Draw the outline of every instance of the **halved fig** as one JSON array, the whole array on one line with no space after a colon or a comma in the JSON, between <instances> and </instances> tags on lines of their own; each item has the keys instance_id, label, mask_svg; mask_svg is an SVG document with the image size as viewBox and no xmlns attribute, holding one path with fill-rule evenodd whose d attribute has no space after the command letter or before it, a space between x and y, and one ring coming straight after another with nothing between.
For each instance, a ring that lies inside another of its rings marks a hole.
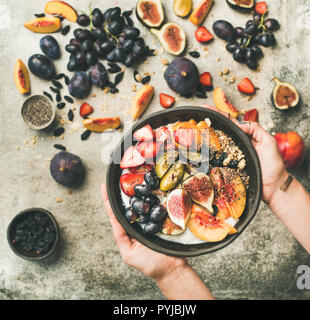
<instances>
[{"instance_id":1,"label":"halved fig","mask_svg":"<svg viewBox=\"0 0 310 320\"><path fill-rule=\"evenodd\" d=\"M191 199L187 191L186 191L182 189L176 189L169 194L167 200L167 209L169 217L173 223L185 230L187 222L190 216L191 212Z\"/></svg>"},{"instance_id":2,"label":"halved fig","mask_svg":"<svg viewBox=\"0 0 310 320\"><path fill-rule=\"evenodd\" d=\"M183 187L189 194L192 200L193 201L209 210L212 214L213 210L213 209L212 205L214 197L214 193L213 186L209 177L209 176L204 173L199 173L187 179L183 182Z\"/></svg>"},{"instance_id":3,"label":"halved fig","mask_svg":"<svg viewBox=\"0 0 310 320\"><path fill-rule=\"evenodd\" d=\"M182 234L184 231L181 227L177 225L173 222L172 221L169 217L167 217L163 225L161 233L168 235L174 235L174 236Z\"/></svg>"},{"instance_id":4,"label":"halved fig","mask_svg":"<svg viewBox=\"0 0 310 320\"><path fill-rule=\"evenodd\" d=\"M199 206L194 204L192 207L192 212L188 221L187 226L190 231L197 237L202 240L209 242L217 242L225 239L228 234L232 234L238 232L235 228L229 224L223 221L218 219L217 217L213 217L211 213L206 209L204 209Z\"/></svg>"},{"instance_id":5,"label":"halved fig","mask_svg":"<svg viewBox=\"0 0 310 320\"><path fill-rule=\"evenodd\" d=\"M14 72L14 78L16 86L20 94L26 94L30 92L30 79L28 70L25 64L19 59L18 59L15 65Z\"/></svg>"},{"instance_id":6,"label":"halved fig","mask_svg":"<svg viewBox=\"0 0 310 320\"><path fill-rule=\"evenodd\" d=\"M150 28L159 28L162 24L164 21L164 12L161 0L139 0L136 6L136 14L138 19L146 26Z\"/></svg>"},{"instance_id":7,"label":"halved fig","mask_svg":"<svg viewBox=\"0 0 310 320\"><path fill-rule=\"evenodd\" d=\"M190 16L189 19L193 24L197 26L201 25L209 12L213 4L213 0L204 0L196 7Z\"/></svg>"},{"instance_id":8,"label":"halved fig","mask_svg":"<svg viewBox=\"0 0 310 320\"><path fill-rule=\"evenodd\" d=\"M185 17L188 16L192 9L192 0L174 0L173 9L176 15L181 17Z\"/></svg>"},{"instance_id":9,"label":"halved fig","mask_svg":"<svg viewBox=\"0 0 310 320\"><path fill-rule=\"evenodd\" d=\"M272 80L274 80L276 84L273 90L272 97L272 102L274 106L278 109L283 110L285 110L298 106L300 99L299 94L295 87L291 84L286 82L281 82L279 79L275 78Z\"/></svg>"},{"instance_id":10,"label":"halved fig","mask_svg":"<svg viewBox=\"0 0 310 320\"><path fill-rule=\"evenodd\" d=\"M226 0L227 4L232 8L241 11L250 11L254 8L255 2L255 0Z\"/></svg>"},{"instance_id":11,"label":"halved fig","mask_svg":"<svg viewBox=\"0 0 310 320\"><path fill-rule=\"evenodd\" d=\"M178 152L169 152L165 153L157 160L155 170L156 174L160 179L164 177L164 176L172 165L175 163L178 157Z\"/></svg>"},{"instance_id":12,"label":"halved fig","mask_svg":"<svg viewBox=\"0 0 310 320\"><path fill-rule=\"evenodd\" d=\"M175 23L167 23L159 30L153 28L151 31L153 34L157 36L161 43L168 53L175 55L179 55L184 51L186 44L186 35L184 31L180 26Z\"/></svg>"}]
</instances>

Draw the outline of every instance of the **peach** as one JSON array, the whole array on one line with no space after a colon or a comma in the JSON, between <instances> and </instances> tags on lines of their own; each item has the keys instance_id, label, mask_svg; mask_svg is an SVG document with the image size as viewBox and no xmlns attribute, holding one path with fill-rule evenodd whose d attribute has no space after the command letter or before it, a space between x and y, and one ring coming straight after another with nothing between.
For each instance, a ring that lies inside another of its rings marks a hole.
<instances>
[{"instance_id":1,"label":"peach","mask_svg":"<svg viewBox=\"0 0 310 320\"><path fill-rule=\"evenodd\" d=\"M154 87L147 85L143 85L137 93L133 101L131 108L131 113L133 120L135 120L139 118L144 112L149 105L153 97L154 93Z\"/></svg>"},{"instance_id":2,"label":"peach","mask_svg":"<svg viewBox=\"0 0 310 320\"><path fill-rule=\"evenodd\" d=\"M44 9L46 14L61 16L72 22L76 22L77 20L77 13L74 8L69 5L68 3L61 1L50 1L48 2L47 2Z\"/></svg>"},{"instance_id":3,"label":"peach","mask_svg":"<svg viewBox=\"0 0 310 320\"><path fill-rule=\"evenodd\" d=\"M83 120L83 124L85 128L91 131L96 132L102 132L109 129L117 129L120 125L120 118L118 117L115 117L111 118L105 118L87 119Z\"/></svg>"},{"instance_id":4,"label":"peach","mask_svg":"<svg viewBox=\"0 0 310 320\"><path fill-rule=\"evenodd\" d=\"M217 87L214 91L214 101L217 108L224 112L226 112L228 113L235 118L239 115L239 112L232 104L227 98L223 90L219 87Z\"/></svg>"},{"instance_id":5,"label":"peach","mask_svg":"<svg viewBox=\"0 0 310 320\"><path fill-rule=\"evenodd\" d=\"M190 16L189 19L193 24L197 26L201 25L204 20L209 12L213 4L213 0L204 0L204 1L200 3L198 7L194 9L194 10Z\"/></svg>"},{"instance_id":6,"label":"peach","mask_svg":"<svg viewBox=\"0 0 310 320\"><path fill-rule=\"evenodd\" d=\"M19 59L18 59L15 65L14 72L14 78L16 86L20 94L25 94L29 93L31 88L30 81L29 73L27 68L25 64Z\"/></svg>"},{"instance_id":7,"label":"peach","mask_svg":"<svg viewBox=\"0 0 310 320\"><path fill-rule=\"evenodd\" d=\"M61 22L59 18L55 17L41 17L43 18L38 18L27 21L24 25L24 27L33 32L38 33L45 33L43 34L52 33L58 31L61 27Z\"/></svg>"}]
</instances>

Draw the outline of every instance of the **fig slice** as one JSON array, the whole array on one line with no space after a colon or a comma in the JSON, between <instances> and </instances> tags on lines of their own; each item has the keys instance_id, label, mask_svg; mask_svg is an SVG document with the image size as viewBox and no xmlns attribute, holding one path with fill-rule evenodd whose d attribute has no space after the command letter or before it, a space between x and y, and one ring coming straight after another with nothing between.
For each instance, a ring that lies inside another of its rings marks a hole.
<instances>
[{"instance_id":1,"label":"fig slice","mask_svg":"<svg viewBox=\"0 0 310 320\"><path fill-rule=\"evenodd\" d=\"M299 94L295 87L291 84L287 82L283 82L276 78L272 79L274 80L276 84L273 90L272 95L272 102L275 107L280 110L286 110L298 106L300 99Z\"/></svg>"},{"instance_id":2,"label":"fig slice","mask_svg":"<svg viewBox=\"0 0 310 320\"><path fill-rule=\"evenodd\" d=\"M186 35L184 31L180 26L175 23L167 23L159 30L153 28L151 31L154 35L156 35L167 52L173 55L179 55L184 51L186 44Z\"/></svg>"},{"instance_id":3,"label":"fig slice","mask_svg":"<svg viewBox=\"0 0 310 320\"><path fill-rule=\"evenodd\" d=\"M158 28L163 24L164 20L164 12L161 0L141 0L137 2L136 9L136 14L141 23L150 28Z\"/></svg>"},{"instance_id":4,"label":"fig slice","mask_svg":"<svg viewBox=\"0 0 310 320\"><path fill-rule=\"evenodd\" d=\"M175 189L175 190L171 192L168 196L167 201L167 209L169 217L173 223L185 230L187 222L190 216L191 212L191 199L188 193L188 192L183 189Z\"/></svg>"},{"instance_id":5,"label":"fig slice","mask_svg":"<svg viewBox=\"0 0 310 320\"><path fill-rule=\"evenodd\" d=\"M182 234L184 231L181 227L177 225L173 222L172 221L168 216L164 222L162 229L162 233L168 235L172 235L174 236Z\"/></svg>"},{"instance_id":6,"label":"fig slice","mask_svg":"<svg viewBox=\"0 0 310 320\"><path fill-rule=\"evenodd\" d=\"M193 201L198 204L204 207L209 210L212 214L213 210L213 209L212 205L214 197L214 192L212 184L209 176L204 173L199 173L187 179L183 182L183 187L189 194L192 200Z\"/></svg>"},{"instance_id":7,"label":"fig slice","mask_svg":"<svg viewBox=\"0 0 310 320\"><path fill-rule=\"evenodd\" d=\"M226 0L227 4L233 9L235 9L239 11L245 12L246 11L250 11L254 8L255 2L255 0Z\"/></svg>"},{"instance_id":8,"label":"fig slice","mask_svg":"<svg viewBox=\"0 0 310 320\"><path fill-rule=\"evenodd\" d=\"M217 217L213 217L209 211L194 204L192 207L192 212L189 220L187 224L188 229L197 237L202 240L210 242L216 242L221 241L226 238L227 235L236 233L238 231L234 227L227 223L218 219Z\"/></svg>"}]
</instances>

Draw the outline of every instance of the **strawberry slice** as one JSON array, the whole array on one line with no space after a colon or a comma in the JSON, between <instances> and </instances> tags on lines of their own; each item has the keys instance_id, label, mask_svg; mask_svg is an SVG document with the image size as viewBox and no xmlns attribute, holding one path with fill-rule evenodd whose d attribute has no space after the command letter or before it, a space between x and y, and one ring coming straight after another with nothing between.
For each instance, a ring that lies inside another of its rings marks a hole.
<instances>
[{"instance_id":1,"label":"strawberry slice","mask_svg":"<svg viewBox=\"0 0 310 320\"><path fill-rule=\"evenodd\" d=\"M145 162L145 159L144 158L134 146L130 146L125 152L120 164L120 168L123 169L135 167L137 167L141 165Z\"/></svg>"},{"instance_id":2,"label":"strawberry slice","mask_svg":"<svg viewBox=\"0 0 310 320\"><path fill-rule=\"evenodd\" d=\"M122 191L128 196L132 197L135 195L135 191L134 189L136 185L139 185L143 183L144 179L144 174L128 173L124 174L120 177L120 183Z\"/></svg>"},{"instance_id":3,"label":"strawberry slice","mask_svg":"<svg viewBox=\"0 0 310 320\"><path fill-rule=\"evenodd\" d=\"M80 109L80 116L83 117L89 116L94 110L94 108L86 102L85 102L81 104Z\"/></svg>"},{"instance_id":4,"label":"strawberry slice","mask_svg":"<svg viewBox=\"0 0 310 320\"><path fill-rule=\"evenodd\" d=\"M195 33L196 40L201 43L205 43L210 41L213 40L213 36L206 27L202 26L199 26Z\"/></svg>"},{"instance_id":5,"label":"strawberry slice","mask_svg":"<svg viewBox=\"0 0 310 320\"><path fill-rule=\"evenodd\" d=\"M136 149L140 152L141 156L147 159L149 159L155 157L159 150L159 144L155 142L151 141L153 142L141 142L136 145Z\"/></svg>"},{"instance_id":6,"label":"strawberry slice","mask_svg":"<svg viewBox=\"0 0 310 320\"><path fill-rule=\"evenodd\" d=\"M255 92L255 87L252 82L249 78L243 78L239 84L238 86L238 90L243 93L248 94L254 94Z\"/></svg>"},{"instance_id":7,"label":"strawberry slice","mask_svg":"<svg viewBox=\"0 0 310 320\"><path fill-rule=\"evenodd\" d=\"M244 116L244 121L254 122L258 122L258 113L257 109L252 109L248 111L247 111Z\"/></svg>"},{"instance_id":8,"label":"strawberry slice","mask_svg":"<svg viewBox=\"0 0 310 320\"><path fill-rule=\"evenodd\" d=\"M188 129L177 129L174 133L174 138L176 142L186 147L190 147L193 143L194 141L194 133L193 129L192 129L186 128Z\"/></svg>"},{"instance_id":9,"label":"strawberry slice","mask_svg":"<svg viewBox=\"0 0 310 320\"><path fill-rule=\"evenodd\" d=\"M199 80L200 84L204 86L204 87L208 87L208 88L212 87L212 77L210 73L211 72L205 72L200 75Z\"/></svg>"},{"instance_id":10,"label":"strawberry slice","mask_svg":"<svg viewBox=\"0 0 310 320\"><path fill-rule=\"evenodd\" d=\"M256 3L255 7L255 11L260 14L262 15L266 14L268 10L268 6L266 2L264 1Z\"/></svg>"},{"instance_id":11,"label":"strawberry slice","mask_svg":"<svg viewBox=\"0 0 310 320\"><path fill-rule=\"evenodd\" d=\"M161 144L166 142L170 137L170 132L168 128L169 127L161 127L155 130L155 138L157 142Z\"/></svg>"},{"instance_id":12,"label":"strawberry slice","mask_svg":"<svg viewBox=\"0 0 310 320\"><path fill-rule=\"evenodd\" d=\"M138 173L143 174L141 173L145 174L147 172L152 171L152 167L153 168L151 164L142 164L141 166L134 168L129 168L129 171L132 173Z\"/></svg>"},{"instance_id":13,"label":"strawberry slice","mask_svg":"<svg viewBox=\"0 0 310 320\"><path fill-rule=\"evenodd\" d=\"M133 136L136 140L141 142L146 141L152 141L154 138L153 130L151 126L148 124L146 125L140 129L136 131L133 135Z\"/></svg>"},{"instance_id":14,"label":"strawberry slice","mask_svg":"<svg viewBox=\"0 0 310 320\"><path fill-rule=\"evenodd\" d=\"M172 107L173 106L175 102L175 98L169 95L161 93L160 96L160 103L162 107L167 109L168 108Z\"/></svg>"}]
</instances>

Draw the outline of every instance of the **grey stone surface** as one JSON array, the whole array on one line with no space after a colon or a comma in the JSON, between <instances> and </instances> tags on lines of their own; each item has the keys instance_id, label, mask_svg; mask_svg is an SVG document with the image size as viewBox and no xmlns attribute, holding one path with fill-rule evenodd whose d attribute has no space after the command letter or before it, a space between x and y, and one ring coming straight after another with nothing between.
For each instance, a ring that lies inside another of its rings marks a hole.
<instances>
[{"instance_id":1,"label":"grey stone surface","mask_svg":"<svg viewBox=\"0 0 310 320\"><path fill-rule=\"evenodd\" d=\"M110 226L101 201L100 184L105 180L106 166L102 161L102 156L107 156L117 141L117 135L93 135L85 142L80 141L81 128L72 133L81 122L76 108L74 125L67 124L64 139L52 139L50 134L33 132L26 127L20 115L21 105L24 98L17 93L13 80L13 68L15 61L19 58L26 62L31 54L40 52L39 40L43 35L31 33L23 27L23 23L33 17L33 13L43 12L43 4L41 0L26 1L14 0L8 1L0 0L0 20L1 80L0 95L1 102L0 143L1 148L0 221L0 299L159 299L163 297L154 283L123 263L113 240ZM226 52L222 41L218 39L207 46L211 54L205 57L206 53L195 41L193 34L195 29L188 21L175 17L171 10L172 0L165 2L168 20L180 23L186 31L189 39L188 49L198 48L203 56L196 61L201 71L209 71L213 74L215 86L222 86L235 105L242 111L256 107L260 113L260 123L272 132L294 130L301 134L309 147L310 140L309 109L309 92L310 6L307 0L289 1L270 1L270 16L278 19L283 27L277 32L278 46L274 49L265 49L260 73L253 72L233 61L231 56ZM256 217L240 237L232 244L221 251L205 256L190 259L190 263L218 299L310 299L310 291L297 289L296 284L297 275L296 270L299 265L310 265L309 256L263 203ZM6 229L11 219L21 210L35 206L43 207L53 212L61 227L61 242L58 254L47 261L35 263L22 260L11 251L6 240ZM67 189L55 183L49 173L49 160L55 154L54 143L61 143L82 158L88 170L86 182L83 187L68 194ZM115 96L107 95L96 89L88 100L96 109L95 116L121 116L127 131L132 123L127 111L134 93L130 90L133 83L132 71L126 71L126 77L119 87L121 92ZM303 103L300 109L289 113L275 111L270 102L270 95L273 85L271 81L274 76L294 83L302 95ZM160 110L158 96L160 92L171 93L163 80L163 68L159 57L165 57L170 61L173 57L161 52L159 43L139 24L149 45L160 51L160 55L149 59L149 64L140 65L140 72L156 72L151 79L156 88L156 95L146 114ZM211 31L213 20L226 19L237 25L243 25L251 17L231 10L223 0L217 0L205 24ZM251 101L245 100L236 89L236 85L227 83L217 73L227 67L231 70L227 79L234 75L238 79L248 75L260 90ZM310 190L309 153L304 166L293 174ZM40 80L31 75L32 93L40 93L49 88L49 83ZM200 105L204 102L212 104L212 94L206 101L179 99L177 105ZM68 55L63 49L62 59L56 62L58 72L65 70ZM94 5L104 9L114 5L116 1L93 1ZM88 1L78 0L73 3L77 9L87 10ZM57 33L55 36L63 48L70 38ZM125 10L131 8L135 1L117 1ZM62 202L55 202L56 197L62 198ZM37 143L33 145L33 137L37 137ZM66 120L66 114L58 113ZM79 101L73 105L78 109ZM112 136L114 141L107 143Z\"/></svg>"}]
</instances>

